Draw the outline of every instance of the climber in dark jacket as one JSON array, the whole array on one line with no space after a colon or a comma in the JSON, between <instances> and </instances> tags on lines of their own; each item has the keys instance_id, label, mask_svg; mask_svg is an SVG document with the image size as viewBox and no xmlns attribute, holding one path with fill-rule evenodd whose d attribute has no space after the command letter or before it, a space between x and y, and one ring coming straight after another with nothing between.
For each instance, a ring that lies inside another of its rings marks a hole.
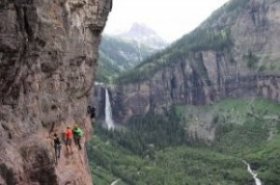
<instances>
[{"instance_id":1,"label":"climber in dark jacket","mask_svg":"<svg viewBox=\"0 0 280 185\"><path fill-rule=\"evenodd\" d=\"M91 106L89 106L88 105L87 112L90 116L91 119L95 118L95 111L96 113L95 107Z\"/></svg>"},{"instance_id":2,"label":"climber in dark jacket","mask_svg":"<svg viewBox=\"0 0 280 185\"><path fill-rule=\"evenodd\" d=\"M55 162L57 165L58 161L59 157L60 159L61 147L61 142L59 138L55 132L54 136L54 140L53 138L54 143L55 155Z\"/></svg>"}]
</instances>

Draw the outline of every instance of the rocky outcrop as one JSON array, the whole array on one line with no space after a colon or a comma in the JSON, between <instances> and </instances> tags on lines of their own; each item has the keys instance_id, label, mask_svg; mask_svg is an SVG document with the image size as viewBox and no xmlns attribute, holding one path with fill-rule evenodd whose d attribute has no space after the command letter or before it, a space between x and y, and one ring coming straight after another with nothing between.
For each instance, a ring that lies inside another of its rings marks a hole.
<instances>
[{"instance_id":1,"label":"rocky outcrop","mask_svg":"<svg viewBox=\"0 0 280 185\"><path fill-rule=\"evenodd\" d=\"M163 54L158 54L159 58L154 60L154 62L147 62L136 70L139 76L146 75L145 71L148 71L159 63L158 67L151 72L148 77L136 77L141 80L127 81L119 85L111 90L113 99L113 113L114 119L121 123L126 122L132 115L143 115L149 112L163 113L169 109L171 105L178 104L191 104L198 105L211 103L227 97L246 97L259 96L280 102L279 96L280 92L279 85L279 72L280 68L279 63L280 54L278 50L280 43L277 38L280 33L280 24L279 20L280 4L278 1L268 0L232 0L230 3L219 10L208 20L204 23L192 34L187 35L176 43ZM197 45L190 43L183 43L187 41L197 42ZM127 80L131 77L127 75ZM193 37L196 39L187 39Z\"/></svg>"},{"instance_id":2,"label":"rocky outcrop","mask_svg":"<svg viewBox=\"0 0 280 185\"><path fill-rule=\"evenodd\" d=\"M164 114L169 110L172 105L184 105L188 104L195 105L200 105L209 104L225 98L249 98L256 97L265 98L276 102L280 102L280 75L267 75L263 74L242 76L228 76L221 78L217 73L214 79L209 77L209 72L206 79L200 74L189 66L182 66L182 64L176 68L172 68L162 71L155 75L152 80L143 82L138 84L133 84L118 86L112 89L111 91L113 95L113 104L112 102L114 119L120 123L126 122L130 117L137 115L144 115L151 111L160 114Z\"/></svg>"},{"instance_id":3,"label":"rocky outcrop","mask_svg":"<svg viewBox=\"0 0 280 185\"><path fill-rule=\"evenodd\" d=\"M62 147L62 157L57 166L55 166L51 135L55 132L62 134L66 126L72 126L78 123L86 132L87 140L91 129L90 121L86 113L88 98L92 86L93 76L96 66L98 45L100 41L100 34L103 29L112 4L111 0L40 0L36 1L30 0L1 0L0 5L0 51L0 168L0 184L7 185L40 185L72 184L87 185L92 184L86 156L85 148L81 151L74 150L74 155L65 156L65 146Z\"/></svg>"},{"instance_id":4,"label":"rocky outcrop","mask_svg":"<svg viewBox=\"0 0 280 185\"><path fill-rule=\"evenodd\" d=\"M257 74L259 75L248 76L244 76L237 79L228 79L225 84L225 93L226 97L236 97L234 98L243 97L260 97L271 100L272 101L280 103L280 75L263 75Z\"/></svg>"}]
</instances>

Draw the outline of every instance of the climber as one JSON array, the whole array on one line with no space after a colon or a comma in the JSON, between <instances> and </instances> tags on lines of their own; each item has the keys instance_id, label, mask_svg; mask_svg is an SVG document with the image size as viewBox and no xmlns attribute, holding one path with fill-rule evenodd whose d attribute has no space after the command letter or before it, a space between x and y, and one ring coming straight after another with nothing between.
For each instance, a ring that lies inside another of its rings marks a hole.
<instances>
[{"instance_id":1,"label":"climber","mask_svg":"<svg viewBox=\"0 0 280 185\"><path fill-rule=\"evenodd\" d=\"M57 134L55 132L54 136L54 140L53 138L54 143L55 155L55 162L57 165L58 161L59 157L60 159L61 144L60 140Z\"/></svg>"},{"instance_id":2,"label":"climber","mask_svg":"<svg viewBox=\"0 0 280 185\"><path fill-rule=\"evenodd\" d=\"M66 147L68 155L69 154L73 153L71 143L72 145L73 133L73 132L71 128L69 127L68 126L65 134Z\"/></svg>"},{"instance_id":3,"label":"climber","mask_svg":"<svg viewBox=\"0 0 280 185\"><path fill-rule=\"evenodd\" d=\"M81 139L84 133L83 132L81 128L77 126L76 126L73 128L74 138L75 143L79 148L80 151L82 148L81 143Z\"/></svg>"},{"instance_id":4,"label":"climber","mask_svg":"<svg viewBox=\"0 0 280 185\"><path fill-rule=\"evenodd\" d=\"M93 107L89 105L87 109L87 113L89 114L91 119L95 118L95 107Z\"/></svg>"}]
</instances>

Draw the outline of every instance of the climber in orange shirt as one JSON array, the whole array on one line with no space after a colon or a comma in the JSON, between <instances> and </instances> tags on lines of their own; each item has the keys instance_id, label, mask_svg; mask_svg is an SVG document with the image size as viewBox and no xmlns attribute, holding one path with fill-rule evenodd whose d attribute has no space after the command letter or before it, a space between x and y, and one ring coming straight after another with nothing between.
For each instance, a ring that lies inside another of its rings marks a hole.
<instances>
[{"instance_id":1,"label":"climber in orange shirt","mask_svg":"<svg viewBox=\"0 0 280 185\"><path fill-rule=\"evenodd\" d=\"M69 127L68 126L65 134L65 140L67 152L69 154L73 153L72 148L71 144L72 146L73 133L72 129Z\"/></svg>"}]
</instances>

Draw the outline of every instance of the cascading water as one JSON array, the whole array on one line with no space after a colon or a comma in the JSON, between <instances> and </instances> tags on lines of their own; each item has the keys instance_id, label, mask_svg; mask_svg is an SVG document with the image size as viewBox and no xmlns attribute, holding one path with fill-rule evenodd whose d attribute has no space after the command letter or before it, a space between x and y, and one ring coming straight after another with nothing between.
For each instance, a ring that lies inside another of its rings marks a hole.
<instances>
[{"instance_id":1,"label":"cascading water","mask_svg":"<svg viewBox=\"0 0 280 185\"><path fill-rule=\"evenodd\" d=\"M245 161L242 162L247 165L247 171L253 176L255 183L255 185L262 185L262 184L261 180L257 177L257 173L254 172L251 168L250 164Z\"/></svg>"},{"instance_id":2,"label":"cascading water","mask_svg":"<svg viewBox=\"0 0 280 185\"><path fill-rule=\"evenodd\" d=\"M106 95L105 100L105 122L108 129L109 130L113 130L115 127L112 117L111 103L110 100L108 89L106 87L105 97Z\"/></svg>"}]
</instances>

